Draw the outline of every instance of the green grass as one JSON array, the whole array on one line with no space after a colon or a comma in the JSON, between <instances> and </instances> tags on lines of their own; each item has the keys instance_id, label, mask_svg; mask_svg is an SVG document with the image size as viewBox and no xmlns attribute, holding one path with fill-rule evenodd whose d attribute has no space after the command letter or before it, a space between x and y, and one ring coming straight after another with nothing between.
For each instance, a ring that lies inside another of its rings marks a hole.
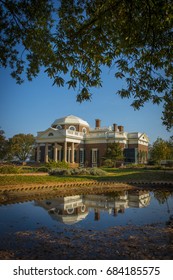
<instances>
[{"instance_id":1,"label":"green grass","mask_svg":"<svg viewBox=\"0 0 173 280\"><path fill-rule=\"evenodd\" d=\"M173 181L173 171L165 170L156 170L138 169L126 169L104 168L103 170L107 171L109 175L109 178L120 181L133 181L138 180L143 181L141 180L150 181Z\"/></svg>"},{"instance_id":2,"label":"green grass","mask_svg":"<svg viewBox=\"0 0 173 280\"><path fill-rule=\"evenodd\" d=\"M133 169L119 169L105 168L103 169L108 172L106 176L93 176L89 175L73 176L55 176L27 175L9 175L9 176L5 174L0 176L0 185L2 186L6 185L29 184L40 184L64 182L69 182L89 180L106 181L112 181L114 180L119 182L138 181L173 181L173 171L155 170Z\"/></svg>"},{"instance_id":3,"label":"green grass","mask_svg":"<svg viewBox=\"0 0 173 280\"><path fill-rule=\"evenodd\" d=\"M0 176L0 186L10 185L33 184L40 184L64 182L71 182L87 180L85 178L67 177L46 176L42 176L40 175L35 176L29 175L31 176L21 175L12 175L10 176L6 175L2 175L4 176Z\"/></svg>"}]
</instances>

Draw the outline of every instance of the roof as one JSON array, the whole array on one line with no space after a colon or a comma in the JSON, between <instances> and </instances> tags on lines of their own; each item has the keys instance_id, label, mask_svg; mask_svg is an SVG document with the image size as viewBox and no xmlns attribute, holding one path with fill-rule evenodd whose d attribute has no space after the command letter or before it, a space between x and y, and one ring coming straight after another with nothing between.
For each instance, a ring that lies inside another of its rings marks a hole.
<instances>
[{"instance_id":1,"label":"roof","mask_svg":"<svg viewBox=\"0 0 173 280\"><path fill-rule=\"evenodd\" d=\"M71 124L80 124L86 126L90 127L89 126L89 124L87 122L80 118L76 116L72 115L68 115L68 116L63 117L55 120L52 124L52 126L58 125Z\"/></svg>"}]
</instances>

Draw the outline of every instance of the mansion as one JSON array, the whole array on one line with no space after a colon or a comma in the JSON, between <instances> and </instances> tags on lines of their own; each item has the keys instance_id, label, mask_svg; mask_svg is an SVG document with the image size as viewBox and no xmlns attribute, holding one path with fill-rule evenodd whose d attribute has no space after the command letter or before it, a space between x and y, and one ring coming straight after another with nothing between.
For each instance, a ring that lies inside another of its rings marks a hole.
<instances>
[{"instance_id":1,"label":"mansion","mask_svg":"<svg viewBox=\"0 0 173 280\"><path fill-rule=\"evenodd\" d=\"M78 117L71 115L69 115L62 118L56 119L49 128L44 131L38 132L36 138L36 162L47 162L50 160L68 162L71 166L90 167L102 166L103 160L108 144L118 142L121 146L123 151L125 163L146 163L148 156L148 149L149 139L145 133L137 132L125 132L122 125L113 124L109 127L101 127L101 121L98 119L95 120L95 128L90 128L89 124L84 120Z\"/></svg>"}]
</instances>

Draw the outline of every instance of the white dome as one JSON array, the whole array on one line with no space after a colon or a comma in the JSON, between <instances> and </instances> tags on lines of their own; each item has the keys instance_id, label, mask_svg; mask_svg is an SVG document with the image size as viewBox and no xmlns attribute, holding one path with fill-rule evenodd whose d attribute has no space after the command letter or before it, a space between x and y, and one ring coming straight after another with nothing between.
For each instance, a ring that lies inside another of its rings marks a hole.
<instances>
[{"instance_id":1,"label":"white dome","mask_svg":"<svg viewBox=\"0 0 173 280\"><path fill-rule=\"evenodd\" d=\"M53 122L52 126L62 125L67 124L78 124L86 126L90 127L89 126L89 124L87 122L80 118L73 115L70 115L66 116L62 118L57 119Z\"/></svg>"}]
</instances>

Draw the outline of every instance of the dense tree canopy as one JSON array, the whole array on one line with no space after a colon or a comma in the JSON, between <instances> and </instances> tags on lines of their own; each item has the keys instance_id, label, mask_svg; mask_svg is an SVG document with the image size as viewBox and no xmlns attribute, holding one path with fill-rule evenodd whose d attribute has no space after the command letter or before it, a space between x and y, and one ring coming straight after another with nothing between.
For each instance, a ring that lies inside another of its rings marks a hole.
<instances>
[{"instance_id":1,"label":"dense tree canopy","mask_svg":"<svg viewBox=\"0 0 173 280\"><path fill-rule=\"evenodd\" d=\"M7 154L8 148L8 140L6 140L4 131L0 129L0 160L4 160Z\"/></svg>"},{"instance_id":2,"label":"dense tree canopy","mask_svg":"<svg viewBox=\"0 0 173 280\"><path fill-rule=\"evenodd\" d=\"M31 134L18 134L9 139L10 150L10 154L14 157L15 157L19 160L23 162L27 160L32 154L34 147L35 139L33 135Z\"/></svg>"},{"instance_id":3,"label":"dense tree canopy","mask_svg":"<svg viewBox=\"0 0 173 280\"><path fill-rule=\"evenodd\" d=\"M60 86L67 84L70 88L77 90L77 101L90 100L92 88L102 85L101 77L102 65L115 70L115 78L124 79L126 87L115 91L123 98L133 98L132 106L137 110L147 102L151 101L155 104L163 103L163 123L169 131L173 125L173 9L172 0L68 0L64 1L34 0L0 0L0 27L2 31L0 38L0 64L6 68L9 64L12 69L12 75L18 83L22 83L23 71L30 80L39 73L40 67L44 67L47 74L53 80L53 84Z\"/></svg>"},{"instance_id":4,"label":"dense tree canopy","mask_svg":"<svg viewBox=\"0 0 173 280\"><path fill-rule=\"evenodd\" d=\"M170 138L170 141L166 141L161 138L157 138L157 139L153 144L153 145L150 150L150 157L153 162L156 163L161 164L159 163L163 160L173 160L173 142Z\"/></svg>"},{"instance_id":5,"label":"dense tree canopy","mask_svg":"<svg viewBox=\"0 0 173 280\"><path fill-rule=\"evenodd\" d=\"M106 152L103 158L106 160L111 160L114 164L115 166L117 161L123 161L124 157L123 156L123 150L120 144L121 143L108 143L107 147Z\"/></svg>"}]
</instances>

